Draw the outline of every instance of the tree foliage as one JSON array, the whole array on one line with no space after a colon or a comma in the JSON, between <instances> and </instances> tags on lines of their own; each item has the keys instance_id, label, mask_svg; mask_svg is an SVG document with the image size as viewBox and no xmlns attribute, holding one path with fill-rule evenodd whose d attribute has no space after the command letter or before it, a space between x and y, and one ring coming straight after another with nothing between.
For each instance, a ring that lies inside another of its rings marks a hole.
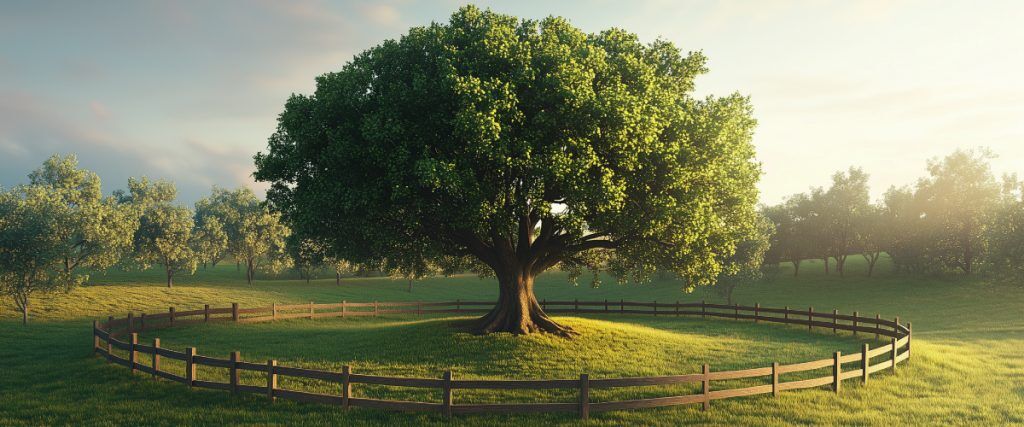
<instances>
[{"instance_id":1,"label":"tree foliage","mask_svg":"<svg viewBox=\"0 0 1024 427\"><path fill-rule=\"evenodd\" d=\"M565 331L544 316L533 296L532 277L558 264L573 264L592 249L612 249L611 271L643 281L660 267L684 276L694 285L711 283L735 248L737 231L752 228L759 170L750 141L754 124L748 99L738 95L697 99L691 96L696 76L706 71L701 53L684 54L667 40L643 45L634 34L615 29L587 35L561 18L524 20L467 6L454 13L449 22L411 29L407 34L361 53L339 71L317 77L315 94L291 96L265 152L256 155L257 179L273 183L267 197L301 234L323 236L338 257L362 264L413 258L470 257L494 270L502 290L499 305L477 325L480 332Z\"/></svg>"}]
</instances>

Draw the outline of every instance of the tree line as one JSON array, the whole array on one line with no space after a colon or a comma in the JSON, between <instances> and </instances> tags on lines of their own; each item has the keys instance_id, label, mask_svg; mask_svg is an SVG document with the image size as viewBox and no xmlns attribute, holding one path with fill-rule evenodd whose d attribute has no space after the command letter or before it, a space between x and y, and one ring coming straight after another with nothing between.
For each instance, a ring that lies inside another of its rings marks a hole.
<instances>
[{"instance_id":1,"label":"tree line","mask_svg":"<svg viewBox=\"0 0 1024 427\"><path fill-rule=\"evenodd\" d=\"M990 167L993 154L985 150L958 150L948 156L927 162L927 174L914 184L889 188L879 202L871 203L869 193L868 174L858 167L834 174L830 186L813 188L809 192L792 195L780 204L763 207L762 214L772 222L774 230L764 260L765 266L776 267L783 263L792 264L794 276L799 275L801 262L811 259L822 259L826 273L844 276L847 256L861 256L866 260L868 276L872 275L881 253L888 254L898 271L913 273L957 272L971 274L986 266L999 273L1020 277L1024 276L1024 184L1013 174L996 179Z\"/></svg>"}]
</instances>

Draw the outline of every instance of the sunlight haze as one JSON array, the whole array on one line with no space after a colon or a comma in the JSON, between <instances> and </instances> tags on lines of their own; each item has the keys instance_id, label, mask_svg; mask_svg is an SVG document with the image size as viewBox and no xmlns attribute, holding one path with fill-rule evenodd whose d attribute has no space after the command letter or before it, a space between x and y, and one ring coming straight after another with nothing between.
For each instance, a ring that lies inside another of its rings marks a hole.
<instances>
[{"instance_id":1,"label":"sunlight haze","mask_svg":"<svg viewBox=\"0 0 1024 427\"><path fill-rule=\"evenodd\" d=\"M193 202L213 186L265 188L251 180L253 154L264 149L288 94L312 92L314 76L339 69L356 53L432 21L443 21L464 2L266 2L107 2L5 2L0 8L0 185L7 187L26 181L26 175L52 153L77 153L83 167L97 171L108 190L125 187L128 176L167 178L178 183L180 201ZM922 1L576 2L477 2L499 12L533 18L557 14L593 33L614 26L638 33L645 42L664 37L685 50L702 50L709 59L710 72L697 80L697 95L739 93L751 96L759 123L754 140L764 172L760 185L762 202L775 203L812 185L826 185L833 172L860 165L870 174L873 198L892 185L910 184L925 173L926 161L961 148L988 147L999 156L992 164L997 173L1024 172L1024 18L1024 2L926 2Z\"/></svg>"}]
</instances>

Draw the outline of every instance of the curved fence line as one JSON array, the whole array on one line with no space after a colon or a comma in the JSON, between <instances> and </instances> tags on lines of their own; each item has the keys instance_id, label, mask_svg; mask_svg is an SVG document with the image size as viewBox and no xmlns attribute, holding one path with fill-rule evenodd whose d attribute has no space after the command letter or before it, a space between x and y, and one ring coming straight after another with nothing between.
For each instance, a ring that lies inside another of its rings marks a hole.
<instances>
[{"instance_id":1,"label":"curved fence line","mask_svg":"<svg viewBox=\"0 0 1024 427\"><path fill-rule=\"evenodd\" d=\"M357 374L347 365L337 372L281 366L274 360L258 363L243 361L237 350L227 359L199 355L194 346L181 351L162 348L158 337L149 345L139 343L137 332L180 325L221 321L242 322L260 322L280 319L373 316L385 314L438 314L487 312L494 302L458 300L454 302L395 302L276 304L266 307L242 308L236 303L224 308L211 308L208 304L201 310L177 311L173 306L165 313L129 315L123 318L109 317L105 322L93 321L94 351L109 362L128 367L132 373L140 372L195 387L265 395L272 401L278 398L316 403L337 404L347 409L353 406L406 411L434 411L448 415L465 413L577 412L584 420L593 412L698 404L706 411L713 400L764 394L779 395L782 391L829 386L838 394L843 380L859 378L865 384L871 374L887 369L895 371L898 364L910 358L912 328L909 322L904 326L897 317L892 320L875 317L815 311L812 306L805 310L705 303L674 303L609 301L542 301L543 308L550 313L603 314L647 314L657 316L695 316L799 325L826 330L873 334L875 339L887 338L889 343L873 348L866 342L860 352L845 355L838 351L828 358L797 363L728 371L712 371L710 365L704 363L702 372L693 374L622 378L592 378L586 373L572 379L532 380L502 379L455 379L452 371L445 371L441 378L394 377ZM576 390L575 402L455 404L455 390L478 390L551 389ZM590 389L661 386L687 383L700 384L701 393L620 401L591 402ZM441 390L441 402L404 401L355 397L352 388L355 383ZM279 376L320 380L340 385L340 394L323 394L278 387ZM713 390L713 381L764 378L765 384L741 388ZM201 380L197 376L197 366L228 369L228 383ZM831 368L830 375L807 379L783 381L782 375ZM265 385L241 385L240 374L245 370L266 377ZM180 375L161 369L161 358L185 362L184 372ZM148 364L140 361L139 355L150 355ZM126 342L116 337L128 333Z\"/></svg>"}]
</instances>

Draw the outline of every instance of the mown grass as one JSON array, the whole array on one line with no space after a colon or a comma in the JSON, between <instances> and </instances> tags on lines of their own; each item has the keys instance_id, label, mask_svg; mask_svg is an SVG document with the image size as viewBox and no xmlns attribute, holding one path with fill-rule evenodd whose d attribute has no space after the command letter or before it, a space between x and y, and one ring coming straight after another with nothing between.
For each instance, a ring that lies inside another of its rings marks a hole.
<instances>
[{"instance_id":1,"label":"mown grass","mask_svg":"<svg viewBox=\"0 0 1024 427\"><path fill-rule=\"evenodd\" d=\"M395 413L361 409L345 412L333 406L280 402L270 405L262 397L195 390L141 375L131 378L125 369L90 356L89 320L130 311L161 311L172 305L182 309L239 302L243 307L274 302L494 299L494 281L470 276L422 280L406 293L406 282L380 278L345 279L340 287L330 278L310 283L284 278L247 285L231 264L180 279L173 289L162 287L159 272L95 274L94 283L68 295L40 298L34 303L32 325L21 327L12 308L5 307L0 322L0 425L76 424L385 424L412 425L449 423L439 415ZM777 278L737 291L738 302L853 312L912 320L915 332L913 360L894 375L886 372L872 378L866 388L847 380L839 397L824 388L714 402L711 412L702 412L695 406L595 414L587 425L759 424L958 424L999 425L1024 423L1024 288L975 278L910 277L891 273L884 265L878 277L866 279L854 263L845 279L821 274L819 266L810 262L795 279L784 269ZM167 347L197 346L201 354L223 357L238 349L246 360L262 361L273 357L285 365L332 369L351 363L358 372L407 376L437 377L450 368L461 378L574 378L584 371L598 377L694 373L705 362L717 369L744 368L828 357L833 351L856 352L861 342L848 335L833 336L830 331L807 333L805 329L722 320L639 316L560 317L583 334L572 341L553 337L472 336L450 327L451 318L388 316L375 319L298 320L246 325L212 324L146 333L143 342L157 335ZM538 279L538 296L550 299L693 301L712 298L703 294L682 294L676 281L660 280L644 285L617 285L608 280L600 289L567 285L565 275L555 272ZM477 425L513 423L537 425L582 423L572 414L458 416L451 423ZM457 392L456 402L573 400L573 392ZM593 401L693 392L693 387L594 390ZM438 401L437 391L357 386L356 392L366 396ZM282 381L282 386L328 391L332 384ZM199 374L205 378L224 379L223 371L204 367ZM257 385L262 379L252 376L242 379ZM737 381L721 387L744 385ZM167 369L179 368L165 361Z\"/></svg>"}]
</instances>

